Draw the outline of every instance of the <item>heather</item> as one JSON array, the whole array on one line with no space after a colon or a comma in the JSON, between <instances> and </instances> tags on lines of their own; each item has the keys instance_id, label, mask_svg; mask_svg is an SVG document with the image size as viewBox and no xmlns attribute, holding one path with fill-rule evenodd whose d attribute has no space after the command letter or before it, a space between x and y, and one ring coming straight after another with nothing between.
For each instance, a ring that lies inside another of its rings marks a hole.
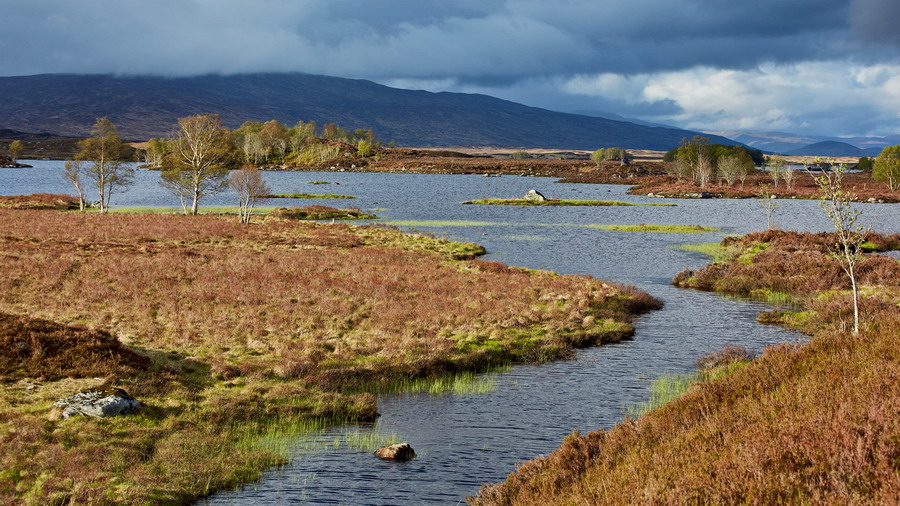
<instances>
[{"instance_id":1,"label":"heather","mask_svg":"<svg viewBox=\"0 0 900 506\"><path fill-rule=\"evenodd\" d=\"M301 207L281 207L275 208L272 212L276 215L283 218L302 220L345 220L368 219L378 219L379 217L375 215L365 213L359 209L354 207L339 209L328 206L320 205L313 205Z\"/></svg>"},{"instance_id":2,"label":"heather","mask_svg":"<svg viewBox=\"0 0 900 506\"><path fill-rule=\"evenodd\" d=\"M0 433L0 497L6 502L184 503L215 490L257 479L262 469L285 461L279 438L317 424L375 418L377 407L372 393L406 388L448 390L482 389L465 374L519 361L539 361L568 357L574 348L618 341L631 336L630 316L660 306L645 293L593 279L519 269L495 262L467 260L484 252L479 246L378 227L312 223L269 216L247 226L230 217L135 214L108 215L0 209L0 323L3 327ZM105 420L83 419L57 420L50 416L52 401L93 386L120 386L145 404L138 415Z\"/></svg>"},{"instance_id":3,"label":"heather","mask_svg":"<svg viewBox=\"0 0 900 506\"><path fill-rule=\"evenodd\" d=\"M833 256L834 234L804 234L772 230L722 241L728 258L698 271L685 271L674 280L679 285L753 296L764 290L788 293L794 307L766 313L765 320L791 324L812 336L806 344L784 344L766 349L761 356L745 364L743 354L727 349L699 365L718 367L723 358L744 364L713 378L694 378L686 385L678 378L665 379L681 396L652 409L639 418L628 418L610 429L568 436L557 451L524 464L502 484L484 486L473 504L750 503L876 504L893 502L900 494L900 354L896 333L900 325L900 261L870 253L860 263L864 321L859 336L850 333L851 313L848 281ZM899 237L869 233L869 250L896 249Z\"/></svg>"},{"instance_id":4,"label":"heather","mask_svg":"<svg viewBox=\"0 0 900 506\"><path fill-rule=\"evenodd\" d=\"M78 208L78 199L69 195L38 193L29 195L0 196L0 208L21 209L52 209L65 210Z\"/></svg>"},{"instance_id":5,"label":"heather","mask_svg":"<svg viewBox=\"0 0 900 506\"><path fill-rule=\"evenodd\" d=\"M773 179L770 172L756 170L746 177L745 181L728 183L724 180L712 180L702 185L670 175L666 175L663 171L671 171L671 164L664 161L640 173L631 172L626 168L604 168L598 171L565 176L562 182L606 184L625 184L636 185L629 190L630 194L678 198L688 196L695 196L702 192L711 197L726 198L757 198L761 195L789 198L819 199L820 191L811 175L802 171L794 171L792 180L789 184L782 179L777 184ZM859 200L868 200L886 202L900 202L900 190L892 189L887 185L874 180L871 172L848 173L844 179L844 188L859 196Z\"/></svg>"}]
</instances>

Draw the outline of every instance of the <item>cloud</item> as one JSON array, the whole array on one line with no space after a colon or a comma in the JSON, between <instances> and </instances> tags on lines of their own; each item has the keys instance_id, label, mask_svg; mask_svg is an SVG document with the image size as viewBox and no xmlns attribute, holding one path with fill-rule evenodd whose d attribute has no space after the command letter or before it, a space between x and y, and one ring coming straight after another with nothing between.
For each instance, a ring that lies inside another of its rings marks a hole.
<instances>
[{"instance_id":1,"label":"cloud","mask_svg":"<svg viewBox=\"0 0 900 506\"><path fill-rule=\"evenodd\" d=\"M900 47L900 33L897 29L897 23L900 18L900 4L895 0L852 0L850 7L850 19L851 25L859 37L870 41L892 45Z\"/></svg>"},{"instance_id":2,"label":"cloud","mask_svg":"<svg viewBox=\"0 0 900 506\"><path fill-rule=\"evenodd\" d=\"M694 124L707 120L720 124L743 113L740 124L814 125L823 119L801 103L779 102L759 90L774 86L789 97L790 83L781 83L768 69L822 68L826 61L865 70L863 80L894 81L893 67L900 61L900 32L892 26L900 14L897 0L759 0L752 2L722 2L718 0L453 0L263 0L248 2L241 0L44 0L4 6L5 25L0 34L0 74L13 75L59 72L184 75L270 71L295 71L361 78L411 87L488 93L549 108L569 110L606 110ZM894 100L883 84L855 83L838 77L853 98L860 87L878 95L867 101L854 98L862 111L871 111ZM847 111L840 102L814 101L825 111ZM834 75L787 73L792 77L822 80ZM759 112L746 104L760 99ZM806 83L796 87L812 94Z\"/></svg>"},{"instance_id":3,"label":"cloud","mask_svg":"<svg viewBox=\"0 0 900 506\"><path fill-rule=\"evenodd\" d=\"M606 72L633 73L681 69L701 65L730 68L747 68L765 61L787 62L846 55L855 48L845 45L848 31L846 0L811 0L736 2L705 0L569 0L561 3L532 0L458 0L453 2L413 0L262 0L254 3L234 0L158 0L151 3L134 0L43 0L3 9L8 21L0 37L3 47L17 49L0 55L0 66L7 75L43 72L113 72L183 74L288 70L382 79L395 78L437 79L451 77L474 83L509 81L532 77ZM854 0L856 24L875 34L876 5L887 4L888 0Z\"/></svg>"}]
</instances>

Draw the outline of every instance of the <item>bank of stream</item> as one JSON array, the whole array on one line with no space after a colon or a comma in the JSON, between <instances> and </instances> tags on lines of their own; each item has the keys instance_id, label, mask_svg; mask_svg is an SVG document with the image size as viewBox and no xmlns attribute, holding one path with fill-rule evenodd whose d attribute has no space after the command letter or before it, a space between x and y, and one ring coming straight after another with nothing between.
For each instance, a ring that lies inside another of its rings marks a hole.
<instances>
[{"instance_id":1,"label":"bank of stream","mask_svg":"<svg viewBox=\"0 0 900 506\"><path fill-rule=\"evenodd\" d=\"M333 427L316 436L323 444L309 452L310 441L295 441L296 453L288 466L267 472L261 481L205 499L208 504L279 504L299 502L366 504L455 503L476 492L482 483L501 481L518 463L552 451L571 430L588 431L611 426L624 416L627 407L647 400L650 381L661 374L689 372L697 358L731 343L757 351L772 343L802 340L802 335L755 322L755 314L770 305L727 299L714 294L674 288L670 279L684 268L699 268L709 262L704 255L675 249L678 244L719 241L724 234L738 234L765 228L766 214L755 200L670 200L628 195L626 186L562 184L547 178L344 173L266 172L266 179L275 193L302 193L310 180L339 183L340 193L355 196L354 205L382 216L405 229L412 228L485 245L489 259L524 267L587 275L614 282L635 285L667 303L664 309L639 317L633 341L578 351L576 359L537 365L518 365L494 377L494 391L459 395L399 394L379 396L380 419L369 427ZM366 451L324 445L348 430L392 435L411 443L419 457L407 463L382 462ZM555 207L463 206L460 202L484 198L518 198L532 188L552 198L678 204L674 207ZM831 225L814 201L784 200L774 216L783 229L826 231ZM33 169L18 169L19 182L0 189L3 193L68 192L53 162L42 162ZM136 186L112 200L118 206L174 206L178 202L155 183L158 174L141 170ZM716 227L719 232L676 234L607 231L582 225L643 223ZM864 222L880 232L900 232L900 205L861 205ZM232 205L235 197L224 194L206 200L207 205ZM265 205L303 205L297 202L272 200ZM340 208L344 202L315 201Z\"/></svg>"}]
</instances>

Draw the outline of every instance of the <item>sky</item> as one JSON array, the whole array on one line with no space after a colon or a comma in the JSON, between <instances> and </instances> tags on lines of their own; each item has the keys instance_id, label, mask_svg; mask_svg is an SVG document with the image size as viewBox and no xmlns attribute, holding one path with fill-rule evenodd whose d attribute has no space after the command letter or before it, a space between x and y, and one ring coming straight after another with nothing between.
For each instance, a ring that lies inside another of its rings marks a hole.
<instances>
[{"instance_id":1,"label":"sky","mask_svg":"<svg viewBox=\"0 0 900 506\"><path fill-rule=\"evenodd\" d=\"M553 110L588 113L599 111L702 131L781 131L809 135L900 135L900 0L239 0L0 0L0 76L52 73L107 73L182 76L199 74L292 71L367 79L391 86L414 89L481 93Z\"/></svg>"}]
</instances>

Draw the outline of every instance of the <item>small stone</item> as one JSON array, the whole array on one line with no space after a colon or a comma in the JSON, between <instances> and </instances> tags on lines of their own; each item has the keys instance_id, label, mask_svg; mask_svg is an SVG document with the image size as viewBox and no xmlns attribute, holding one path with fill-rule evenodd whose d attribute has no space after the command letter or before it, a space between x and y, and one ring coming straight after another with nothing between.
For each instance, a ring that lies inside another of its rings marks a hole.
<instances>
[{"instance_id":1,"label":"small stone","mask_svg":"<svg viewBox=\"0 0 900 506\"><path fill-rule=\"evenodd\" d=\"M416 453L408 443L400 443L380 448L374 452L374 455L384 460L403 461L407 461L416 457Z\"/></svg>"}]
</instances>

